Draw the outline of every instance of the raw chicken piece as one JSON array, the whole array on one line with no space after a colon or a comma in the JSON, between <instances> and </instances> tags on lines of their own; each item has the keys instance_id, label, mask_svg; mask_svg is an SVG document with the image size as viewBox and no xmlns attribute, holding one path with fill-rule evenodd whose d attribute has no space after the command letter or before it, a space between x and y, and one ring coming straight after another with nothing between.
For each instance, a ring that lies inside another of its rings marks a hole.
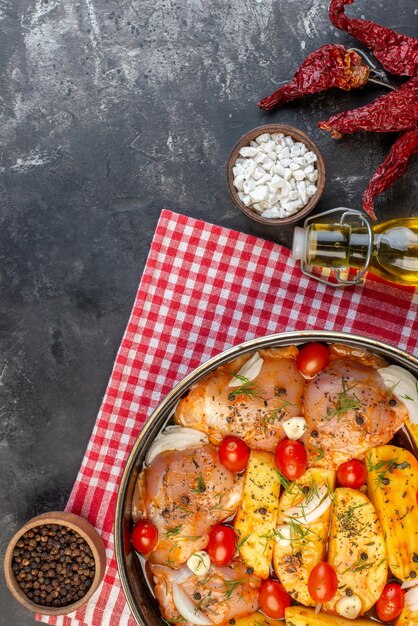
<instances>
[{"instance_id":1,"label":"raw chicken piece","mask_svg":"<svg viewBox=\"0 0 418 626\"><path fill-rule=\"evenodd\" d=\"M227 566L217 567L213 565L205 576L198 577L190 571L188 567L184 566L178 570L173 570L168 567L159 565L151 565L150 569L155 582L154 592L159 602L164 618L172 622L181 622L182 626L191 623L182 618L174 603L173 596L173 584L179 585L193 604L193 613L208 618L214 624L227 623L232 618L236 619L256 611L258 607L258 595L261 579L254 574L249 575L243 561L237 558Z\"/></svg>"},{"instance_id":2,"label":"raw chicken piece","mask_svg":"<svg viewBox=\"0 0 418 626\"><path fill-rule=\"evenodd\" d=\"M241 357L219 368L202 381L193 386L188 395L179 402L174 421L184 426L191 426L208 434L212 442L218 444L226 435L234 435L243 439L249 447L273 452L276 446L285 436L281 422L289 417L301 415L304 380L296 366L297 347L291 346L284 348L279 348L260 351L260 355L264 360L260 373L255 379L233 388L227 386L245 362L249 360L250 356Z\"/></svg>"},{"instance_id":3,"label":"raw chicken piece","mask_svg":"<svg viewBox=\"0 0 418 626\"><path fill-rule=\"evenodd\" d=\"M208 542L208 534L212 526L234 514L240 501L242 489L242 478L234 475L220 463L215 447L211 444L206 444L180 451L166 451L158 455L139 475L132 505L132 516L135 522L142 518L149 518L157 528L159 533L159 542L156 549L149 556L150 562L167 564L175 568L185 562L192 553L204 549Z\"/></svg>"},{"instance_id":4,"label":"raw chicken piece","mask_svg":"<svg viewBox=\"0 0 418 626\"><path fill-rule=\"evenodd\" d=\"M331 347L331 359L329 365L313 379L307 382L304 395L304 415L307 422L306 444L310 465L319 466L336 469L340 464L353 458L363 459L368 448L387 443L404 422L407 416L407 411L404 405L389 393L377 368L384 367L385 363L382 359L365 351L336 344Z\"/></svg>"}]
</instances>

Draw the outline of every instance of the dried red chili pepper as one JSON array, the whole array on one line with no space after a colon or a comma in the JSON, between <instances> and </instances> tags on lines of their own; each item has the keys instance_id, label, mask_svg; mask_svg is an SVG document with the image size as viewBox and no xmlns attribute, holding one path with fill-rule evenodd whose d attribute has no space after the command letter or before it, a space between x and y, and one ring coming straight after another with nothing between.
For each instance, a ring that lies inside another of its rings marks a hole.
<instances>
[{"instance_id":1,"label":"dried red chili pepper","mask_svg":"<svg viewBox=\"0 0 418 626\"><path fill-rule=\"evenodd\" d=\"M418 77L411 79L395 90L387 93L369 104L359 108L342 112L331 117L327 120L318 123L319 128L330 131L333 138L340 138L344 134L360 131L388 132L405 130L414 127L418 122Z\"/></svg>"},{"instance_id":2,"label":"dried red chili pepper","mask_svg":"<svg viewBox=\"0 0 418 626\"><path fill-rule=\"evenodd\" d=\"M282 104L302 96L323 91L336 87L346 90L361 87L367 82L370 70L368 66L363 64L362 59L354 50L346 50L342 45L325 45L308 56L299 68L291 81L281 87L268 97L263 98L258 105L261 109L270 110Z\"/></svg>"},{"instance_id":3,"label":"dried red chili pepper","mask_svg":"<svg viewBox=\"0 0 418 626\"><path fill-rule=\"evenodd\" d=\"M411 156L418 151L418 128L414 128L404 132L393 145L384 161L380 164L364 192L362 205L364 210L374 219L377 219L374 210L374 198L391 187L394 182L403 175L407 168L408 163Z\"/></svg>"},{"instance_id":4,"label":"dried red chili pepper","mask_svg":"<svg viewBox=\"0 0 418 626\"><path fill-rule=\"evenodd\" d=\"M351 34L369 48L386 70L397 75L418 76L418 39L400 34L390 29L367 20L348 18L343 11L346 4L352 4L354 0L331 0L329 11L329 16L332 23L338 28Z\"/></svg>"}]
</instances>

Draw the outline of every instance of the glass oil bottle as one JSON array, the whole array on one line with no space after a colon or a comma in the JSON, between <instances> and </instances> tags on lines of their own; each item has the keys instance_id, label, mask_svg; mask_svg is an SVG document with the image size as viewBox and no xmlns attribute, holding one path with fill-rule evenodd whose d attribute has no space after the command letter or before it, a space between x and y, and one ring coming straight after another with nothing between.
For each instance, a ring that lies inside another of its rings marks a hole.
<instances>
[{"instance_id":1,"label":"glass oil bottle","mask_svg":"<svg viewBox=\"0 0 418 626\"><path fill-rule=\"evenodd\" d=\"M305 220L304 228L295 228L292 255L294 259L300 261L303 273L332 286L345 286L359 283L367 270L386 280L403 285L418 286L418 217L397 218L371 226L362 212L342 208L328 211ZM331 270L329 278L324 278L312 271L313 267L327 268ZM358 272L352 277L346 272L353 268ZM340 221L335 221L336 213L340 213Z\"/></svg>"}]
</instances>

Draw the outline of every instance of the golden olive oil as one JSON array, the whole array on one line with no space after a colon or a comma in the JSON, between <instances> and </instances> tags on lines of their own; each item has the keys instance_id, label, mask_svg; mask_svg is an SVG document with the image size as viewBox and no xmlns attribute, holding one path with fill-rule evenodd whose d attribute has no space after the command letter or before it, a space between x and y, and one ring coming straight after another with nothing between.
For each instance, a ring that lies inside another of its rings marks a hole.
<instances>
[{"instance_id":1,"label":"golden olive oil","mask_svg":"<svg viewBox=\"0 0 418 626\"><path fill-rule=\"evenodd\" d=\"M372 226L371 259L367 270L394 283L418 286L418 217L394 219ZM351 268L361 269L366 265L370 239L366 226L351 226L347 224L329 224L311 223L304 232L303 253L303 259L309 265L344 270Z\"/></svg>"}]
</instances>

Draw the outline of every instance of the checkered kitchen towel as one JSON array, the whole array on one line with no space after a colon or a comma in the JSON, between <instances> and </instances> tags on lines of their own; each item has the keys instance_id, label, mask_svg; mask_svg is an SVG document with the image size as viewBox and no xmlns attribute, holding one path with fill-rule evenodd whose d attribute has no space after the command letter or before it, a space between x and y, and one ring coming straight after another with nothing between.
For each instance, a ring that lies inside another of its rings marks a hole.
<instances>
[{"instance_id":1,"label":"checkered kitchen towel","mask_svg":"<svg viewBox=\"0 0 418 626\"><path fill-rule=\"evenodd\" d=\"M418 354L418 289L392 286L370 276L363 287L335 290L303 276L289 256L289 251L279 245L164 210L159 221L131 315L81 468L66 509L86 517L100 531L107 549L107 571L103 583L86 607L64 617L37 616L47 623L68 626L133 626L134 622L126 603L117 575L112 528L118 485L127 456L147 417L167 392L195 367L225 349L251 338L279 332L309 329L335 330L361 334L391 343L414 354Z\"/></svg>"}]
</instances>

